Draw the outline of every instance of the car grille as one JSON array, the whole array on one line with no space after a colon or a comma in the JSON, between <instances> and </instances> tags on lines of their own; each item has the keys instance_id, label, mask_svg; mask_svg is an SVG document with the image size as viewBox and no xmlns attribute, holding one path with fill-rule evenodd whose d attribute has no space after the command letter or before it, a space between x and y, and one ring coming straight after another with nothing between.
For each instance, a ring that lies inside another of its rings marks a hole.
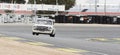
<instances>
[{"instance_id":1,"label":"car grille","mask_svg":"<svg viewBox=\"0 0 120 55\"><path fill-rule=\"evenodd\" d=\"M42 26L38 26L34 29L36 30L43 31L49 31L48 28L49 27Z\"/></svg>"}]
</instances>

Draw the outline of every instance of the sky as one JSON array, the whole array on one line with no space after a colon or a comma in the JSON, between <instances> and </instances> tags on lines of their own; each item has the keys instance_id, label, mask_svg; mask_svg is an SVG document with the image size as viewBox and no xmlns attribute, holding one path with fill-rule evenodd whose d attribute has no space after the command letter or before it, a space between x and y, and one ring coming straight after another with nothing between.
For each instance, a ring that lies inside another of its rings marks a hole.
<instances>
[{"instance_id":1,"label":"sky","mask_svg":"<svg viewBox=\"0 0 120 55\"><path fill-rule=\"evenodd\" d=\"M75 7L74 5L71 9L70 7L70 11L79 11L84 9L88 9L88 11L94 11L95 9L95 7L93 7L95 6L91 7L88 5L85 7L81 7L81 4L93 4L94 5L95 3L95 1L97 1L97 4L104 4L105 3L105 0L77 0L76 1ZM117 6L116 7L112 5L113 6L109 5L111 6L107 6L107 11L111 11L118 12L119 11L120 13L120 0L106 0L106 4L117 4ZM100 12L104 11L104 5L103 6L99 6L98 9L98 11L102 11ZM113 7L114 7L114 8L113 9Z\"/></svg>"},{"instance_id":2,"label":"sky","mask_svg":"<svg viewBox=\"0 0 120 55\"><path fill-rule=\"evenodd\" d=\"M94 0L76 0L76 4L87 3L94 3L96 1ZM120 0L106 0L106 2L110 4L115 3L119 3L120 5ZM99 4L100 3L104 3L105 0L97 0ZM28 0L24 0L27 2L28 2Z\"/></svg>"},{"instance_id":3,"label":"sky","mask_svg":"<svg viewBox=\"0 0 120 55\"><path fill-rule=\"evenodd\" d=\"M70 9L71 10L73 11L76 10L77 11L77 9L79 10L79 6L80 6L80 4L95 4L95 1L97 1L97 4L104 4L105 3L105 0L76 0L76 3L75 6L74 6ZM116 8L118 10L119 9L120 12L120 0L106 0L106 4L118 4L119 7L118 8ZM25 0L26 1L26 4L29 0ZM103 6L101 11L103 11ZM111 11L110 9L109 11ZM114 10L114 9L112 11ZM111 8L110 8L111 9ZM93 9L92 10L93 10Z\"/></svg>"},{"instance_id":4,"label":"sky","mask_svg":"<svg viewBox=\"0 0 120 55\"><path fill-rule=\"evenodd\" d=\"M79 5L77 4L89 3L95 3L95 0L76 0L76 4ZM106 2L108 4L117 4L115 3L120 4L120 0L106 0ZM96 0L99 2L97 3L103 4L105 1L105 0Z\"/></svg>"}]
</instances>

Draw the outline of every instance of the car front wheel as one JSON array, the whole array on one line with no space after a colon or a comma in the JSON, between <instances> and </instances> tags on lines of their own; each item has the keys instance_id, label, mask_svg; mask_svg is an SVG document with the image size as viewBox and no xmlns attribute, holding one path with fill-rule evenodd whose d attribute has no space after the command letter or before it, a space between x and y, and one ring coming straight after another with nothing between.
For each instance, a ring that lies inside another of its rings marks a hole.
<instances>
[{"instance_id":1,"label":"car front wheel","mask_svg":"<svg viewBox=\"0 0 120 55\"><path fill-rule=\"evenodd\" d=\"M34 33L31 34L35 35L39 35L39 33L32 32Z\"/></svg>"},{"instance_id":2,"label":"car front wheel","mask_svg":"<svg viewBox=\"0 0 120 55\"><path fill-rule=\"evenodd\" d=\"M55 37L55 34L50 34L50 37Z\"/></svg>"},{"instance_id":3,"label":"car front wheel","mask_svg":"<svg viewBox=\"0 0 120 55\"><path fill-rule=\"evenodd\" d=\"M55 32L54 29L50 35L50 37L55 37Z\"/></svg>"}]
</instances>

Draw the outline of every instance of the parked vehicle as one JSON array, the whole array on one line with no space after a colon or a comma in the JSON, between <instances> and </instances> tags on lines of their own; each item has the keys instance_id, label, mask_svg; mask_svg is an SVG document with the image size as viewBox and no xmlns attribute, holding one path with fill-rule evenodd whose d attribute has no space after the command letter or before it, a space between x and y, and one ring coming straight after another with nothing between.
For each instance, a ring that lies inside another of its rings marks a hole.
<instances>
[{"instance_id":1,"label":"parked vehicle","mask_svg":"<svg viewBox=\"0 0 120 55\"><path fill-rule=\"evenodd\" d=\"M55 31L54 24L54 20L50 19L46 17L41 17L43 18L37 18L37 19L35 23L32 28L32 33L33 35L46 34L50 35L50 37L55 37Z\"/></svg>"}]
</instances>

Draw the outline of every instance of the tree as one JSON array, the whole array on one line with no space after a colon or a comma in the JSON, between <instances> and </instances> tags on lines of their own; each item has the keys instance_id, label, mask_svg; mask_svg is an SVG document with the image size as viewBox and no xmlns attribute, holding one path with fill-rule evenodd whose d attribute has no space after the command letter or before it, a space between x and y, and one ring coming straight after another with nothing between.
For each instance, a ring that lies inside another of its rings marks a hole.
<instances>
[{"instance_id":1,"label":"tree","mask_svg":"<svg viewBox=\"0 0 120 55\"><path fill-rule=\"evenodd\" d=\"M74 7L75 1L76 0L58 0L58 5L65 5L65 10L67 10L71 8L73 5ZM30 4L34 4L35 2L33 1L36 1L36 4L49 4L56 5L56 0L29 0L28 4L29 3ZM20 3L24 4L25 2L25 0L0 0L0 2L13 3L15 3L22 4ZM53 13L54 13L56 12L48 11L39 11L36 13L43 13L41 14L46 13L50 13L48 14Z\"/></svg>"},{"instance_id":2,"label":"tree","mask_svg":"<svg viewBox=\"0 0 120 55\"><path fill-rule=\"evenodd\" d=\"M0 0L0 2L11 3L15 3L22 4L20 3L24 4L25 2L25 0Z\"/></svg>"},{"instance_id":3,"label":"tree","mask_svg":"<svg viewBox=\"0 0 120 55\"><path fill-rule=\"evenodd\" d=\"M10 3L12 1L10 0L0 0L0 2Z\"/></svg>"},{"instance_id":4,"label":"tree","mask_svg":"<svg viewBox=\"0 0 120 55\"><path fill-rule=\"evenodd\" d=\"M24 4L25 2L25 0L14 0L17 2L15 3Z\"/></svg>"},{"instance_id":5,"label":"tree","mask_svg":"<svg viewBox=\"0 0 120 55\"><path fill-rule=\"evenodd\" d=\"M75 0L58 0L58 4L61 5L65 5L66 8L65 9L67 10L73 6L74 6L75 2ZM46 4L54 4L55 5L56 4L56 0L36 0L37 5L38 4L43 4L41 3ZM15 3L22 4L20 3L24 4L25 2L25 0L0 0L0 2L13 3ZM30 4L34 4L34 0L29 0L29 2Z\"/></svg>"},{"instance_id":6,"label":"tree","mask_svg":"<svg viewBox=\"0 0 120 55\"><path fill-rule=\"evenodd\" d=\"M58 0L58 4L61 5L65 5L66 8L65 9L67 10L73 6L74 6L75 2L75 0ZM39 4L54 4L55 5L56 4L56 0L36 0L36 3ZM29 0L30 5L31 4L34 4L34 0Z\"/></svg>"}]
</instances>

